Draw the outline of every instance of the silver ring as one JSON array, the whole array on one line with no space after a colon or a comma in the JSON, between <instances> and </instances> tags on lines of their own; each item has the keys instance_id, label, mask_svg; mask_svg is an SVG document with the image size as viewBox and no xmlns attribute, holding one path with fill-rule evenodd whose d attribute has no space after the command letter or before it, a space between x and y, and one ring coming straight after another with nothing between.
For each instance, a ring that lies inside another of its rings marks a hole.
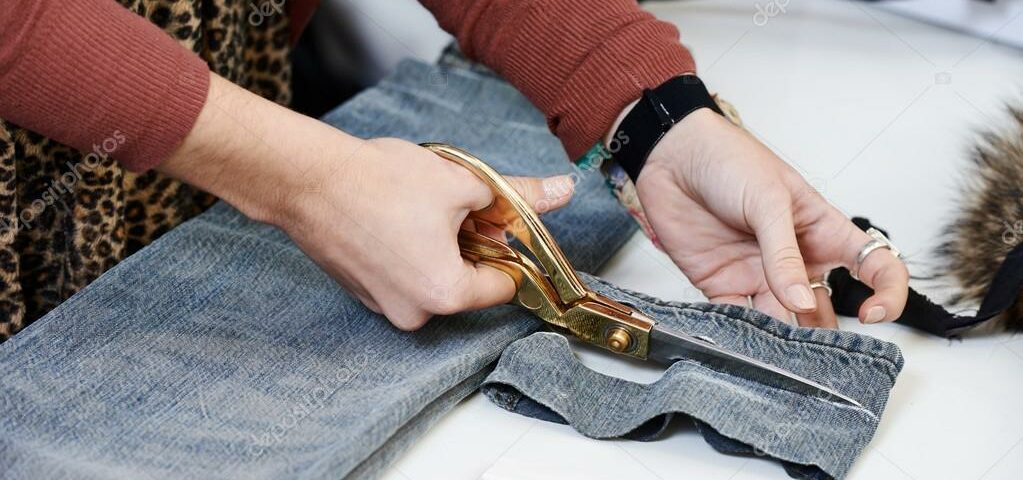
<instances>
[{"instance_id":1,"label":"silver ring","mask_svg":"<svg viewBox=\"0 0 1023 480\"><path fill-rule=\"evenodd\" d=\"M855 267L850 273L853 279L859 280L859 271L863 263L869 254L878 249L884 248L889 250L897 259L901 259L901 253L887 237L880 231L871 227L866 232L872 239L865 244L860 250L857 256Z\"/></svg>"},{"instance_id":2,"label":"silver ring","mask_svg":"<svg viewBox=\"0 0 1023 480\"><path fill-rule=\"evenodd\" d=\"M822 278L819 280L810 282L809 286L812 289L824 288L829 298L832 294L832 288L826 278Z\"/></svg>"}]
</instances>

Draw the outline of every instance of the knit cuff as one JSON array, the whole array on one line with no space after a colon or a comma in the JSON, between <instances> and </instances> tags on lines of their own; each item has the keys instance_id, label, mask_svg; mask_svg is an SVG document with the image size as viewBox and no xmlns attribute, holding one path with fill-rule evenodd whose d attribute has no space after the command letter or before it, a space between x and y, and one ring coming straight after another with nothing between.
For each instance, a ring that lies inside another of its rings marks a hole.
<instances>
[{"instance_id":1,"label":"knit cuff","mask_svg":"<svg viewBox=\"0 0 1023 480\"><path fill-rule=\"evenodd\" d=\"M577 159L605 137L616 119L625 107L640 97L644 89L653 88L671 78L687 72L695 72L695 64L690 54L678 41L678 33L674 26L663 22L648 22L631 25L593 51L566 82L548 117L550 128L562 142L571 160Z\"/></svg>"},{"instance_id":2,"label":"knit cuff","mask_svg":"<svg viewBox=\"0 0 1023 480\"><path fill-rule=\"evenodd\" d=\"M152 167L171 155L192 128L205 102L209 84L208 67L200 58L177 43L160 29L112 1L92 2L60 2L56 0L43 0L44 4L18 42L18 54L8 58L0 78L0 114L8 121L83 151L111 155L130 170L141 171Z\"/></svg>"}]
</instances>

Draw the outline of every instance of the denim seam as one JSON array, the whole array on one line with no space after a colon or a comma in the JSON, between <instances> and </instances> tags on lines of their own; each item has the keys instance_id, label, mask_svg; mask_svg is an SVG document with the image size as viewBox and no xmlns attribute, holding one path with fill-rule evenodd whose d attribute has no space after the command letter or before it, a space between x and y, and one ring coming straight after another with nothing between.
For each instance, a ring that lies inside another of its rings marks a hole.
<instances>
[{"instance_id":1,"label":"denim seam","mask_svg":"<svg viewBox=\"0 0 1023 480\"><path fill-rule=\"evenodd\" d=\"M702 310L693 306L680 306L681 309L725 318L732 320L741 320L744 325L757 331L771 336L786 343L794 343L814 347L825 350L832 349L839 350L846 353L865 358L870 361L885 364L897 370L902 369L895 362L885 357L873 355L873 354L848 348L840 345L831 345L811 340L789 338L772 331L762 328L742 317L738 318L721 313L707 310ZM896 377L892 375L890 369L886 368L885 373L894 384Z\"/></svg>"},{"instance_id":2,"label":"denim seam","mask_svg":"<svg viewBox=\"0 0 1023 480\"><path fill-rule=\"evenodd\" d=\"M876 363L884 365L883 371L893 385L896 381L896 377L891 370L902 370L899 366L887 358L874 355L870 353L847 349L842 346L836 345L831 345L810 340L805 340L789 338L766 329L761 328L757 325L739 318L739 320L744 320L741 328L752 330L756 332L766 334L785 343L796 344L827 354L830 349L838 350L844 353L861 358L865 359L870 363ZM718 312L708 311L701 310L697 308L685 307L679 307L685 310L692 311L720 318L732 320L736 320L737 318Z\"/></svg>"},{"instance_id":3,"label":"denim seam","mask_svg":"<svg viewBox=\"0 0 1023 480\"><path fill-rule=\"evenodd\" d=\"M763 328L743 317L735 317L726 314L684 305L677 302L673 305L663 302L649 302L661 307L676 308L730 320L740 320L744 326L758 333L767 334L774 338L784 342L805 345L822 349L833 349L856 356L865 358L869 361L892 367L884 369L887 377L894 383L896 378L891 369L898 371L902 368L895 362L884 357L874 355L870 353L846 348L838 345L831 345L811 340L796 339L787 337Z\"/></svg>"},{"instance_id":4,"label":"denim seam","mask_svg":"<svg viewBox=\"0 0 1023 480\"><path fill-rule=\"evenodd\" d=\"M763 328L745 317L732 316L719 312L699 308L692 303L664 301L644 294L620 287L614 287L625 293L651 304L661 307L686 310L726 318L730 320L737 320L755 329L759 332L765 333L783 341L816 346L829 349L836 349L844 352L861 356L888 364L897 370L902 370L896 362L884 357L877 356L871 353L838 345L831 345L812 340L790 338ZM881 341L869 336L863 336L873 343ZM894 383L895 379L889 372L888 374ZM604 284L610 286L601 280L597 280Z\"/></svg>"}]
</instances>

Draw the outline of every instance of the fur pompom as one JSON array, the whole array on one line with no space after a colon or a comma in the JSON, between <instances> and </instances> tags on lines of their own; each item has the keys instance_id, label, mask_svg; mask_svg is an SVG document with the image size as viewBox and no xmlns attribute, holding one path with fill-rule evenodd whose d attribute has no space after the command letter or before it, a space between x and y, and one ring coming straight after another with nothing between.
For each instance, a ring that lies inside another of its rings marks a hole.
<instances>
[{"instance_id":1,"label":"fur pompom","mask_svg":"<svg viewBox=\"0 0 1023 480\"><path fill-rule=\"evenodd\" d=\"M960 209L954 222L947 226L943 234L944 240L938 251L941 267L939 274L946 275L958 283L959 291L951 301L957 304L969 303L978 304L983 299L997 270L1010 251L1023 242L1023 109L1010 107L1011 125L1009 129L993 129L983 133L978 144L971 153L973 163L965 174ZM1013 307L992 321L999 327L1014 330L1023 330L1023 297L1018 297Z\"/></svg>"}]
</instances>

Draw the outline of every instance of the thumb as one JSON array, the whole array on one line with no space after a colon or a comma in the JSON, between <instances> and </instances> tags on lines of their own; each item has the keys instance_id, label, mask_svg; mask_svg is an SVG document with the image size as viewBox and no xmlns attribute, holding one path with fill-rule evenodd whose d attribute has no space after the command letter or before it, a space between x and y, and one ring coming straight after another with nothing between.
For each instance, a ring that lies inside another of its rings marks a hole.
<instances>
[{"instance_id":1,"label":"thumb","mask_svg":"<svg viewBox=\"0 0 1023 480\"><path fill-rule=\"evenodd\" d=\"M574 182L572 177L568 175L560 175L545 178L533 177L507 177L507 179L533 209L538 213L544 213L555 210L567 204L574 194Z\"/></svg>"},{"instance_id":2,"label":"thumb","mask_svg":"<svg viewBox=\"0 0 1023 480\"><path fill-rule=\"evenodd\" d=\"M761 250L766 279L773 294L784 307L792 312L807 313L817 310L816 299L810 287L805 266L796 237L792 211L792 203L786 194L782 198L760 199L760 208L756 208L750 219L750 225L753 229Z\"/></svg>"}]
</instances>

